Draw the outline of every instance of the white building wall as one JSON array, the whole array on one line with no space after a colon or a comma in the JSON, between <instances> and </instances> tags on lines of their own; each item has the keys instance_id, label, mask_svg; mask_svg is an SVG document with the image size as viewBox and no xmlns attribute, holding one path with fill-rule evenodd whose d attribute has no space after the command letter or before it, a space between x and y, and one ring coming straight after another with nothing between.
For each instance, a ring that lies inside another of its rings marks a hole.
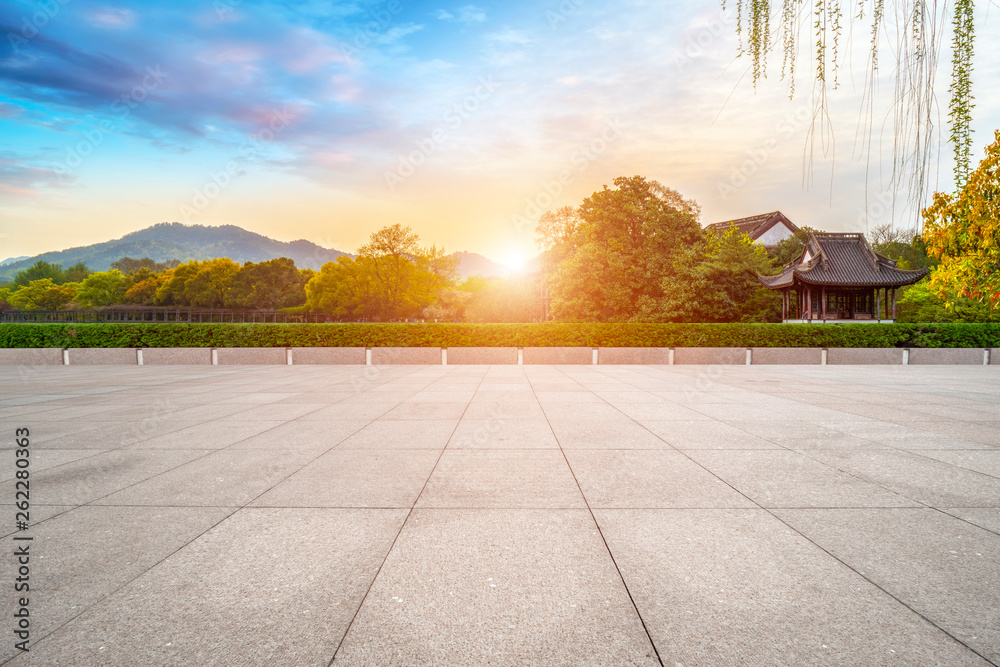
<instances>
[{"instance_id":1,"label":"white building wall","mask_svg":"<svg viewBox=\"0 0 1000 667\"><path fill-rule=\"evenodd\" d=\"M781 241L793 235L792 230L786 226L782 221L773 226L757 239L756 242L766 246L770 246L775 245Z\"/></svg>"}]
</instances>

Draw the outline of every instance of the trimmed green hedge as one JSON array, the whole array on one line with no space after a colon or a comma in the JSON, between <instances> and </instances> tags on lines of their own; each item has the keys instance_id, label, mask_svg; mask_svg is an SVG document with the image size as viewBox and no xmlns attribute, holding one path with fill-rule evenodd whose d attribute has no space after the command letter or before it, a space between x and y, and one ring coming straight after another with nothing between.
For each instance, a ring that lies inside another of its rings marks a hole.
<instances>
[{"instance_id":1,"label":"trimmed green hedge","mask_svg":"<svg viewBox=\"0 0 1000 667\"><path fill-rule=\"evenodd\" d=\"M526 347L530 346L651 347L1000 347L1000 324L834 324L812 325L769 324L568 324L556 323L534 324L229 324L139 323L69 324L0 324L0 348L227 347L412 347Z\"/></svg>"}]
</instances>

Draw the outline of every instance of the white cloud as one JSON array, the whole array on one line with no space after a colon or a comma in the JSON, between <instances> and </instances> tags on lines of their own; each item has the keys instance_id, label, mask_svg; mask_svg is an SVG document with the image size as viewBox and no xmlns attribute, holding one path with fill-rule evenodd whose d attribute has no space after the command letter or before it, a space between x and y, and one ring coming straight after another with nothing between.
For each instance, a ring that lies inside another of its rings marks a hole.
<instances>
[{"instance_id":1,"label":"white cloud","mask_svg":"<svg viewBox=\"0 0 1000 667\"><path fill-rule=\"evenodd\" d=\"M486 18L485 10L475 5L466 5L455 10L458 14L442 9L438 9L435 13L435 17L441 20L454 21L468 24L485 22Z\"/></svg>"},{"instance_id":2,"label":"white cloud","mask_svg":"<svg viewBox=\"0 0 1000 667\"><path fill-rule=\"evenodd\" d=\"M505 28L498 32L487 35L485 39L501 43L509 44L526 45L531 43L531 40L524 31Z\"/></svg>"}]
</instances>

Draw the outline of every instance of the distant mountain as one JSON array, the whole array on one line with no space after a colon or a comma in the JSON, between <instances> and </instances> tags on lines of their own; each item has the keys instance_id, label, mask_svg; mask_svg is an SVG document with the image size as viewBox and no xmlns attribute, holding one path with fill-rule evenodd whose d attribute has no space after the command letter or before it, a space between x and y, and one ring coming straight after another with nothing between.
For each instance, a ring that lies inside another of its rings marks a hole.
<instances>
[{"instance_id":1,"label":"distant mountain","mask_svg":"<svg viewBox=\"0 0 1000 667\"><path fill-rule=\"evenodd\" d=\"M4 266L16 262L26 259L28 259L28 256L22 256L18 257L14 257L10 258L0 261L0 266Z\"/></svg>"},{"instance_id":2,"label":"distant mountain","mask_svg":"<svg viewBox=\"0 0 1000 667\"><path fill-rule=\"evenodd\" d=\"M16 273L41 260L68 267L82 261L93 271L108 270L113 262L126 256L138 259L147 257L159 262L175 259L185 261L227 257L241 264L247 261L258 262L281 257L291 258L299 268L319 269L323 264L347 253L338 250L325 248L306 240L283 242L231 225L218 226L186 225L179 223L161 223L126 235L119 239L61 251L49 252L26 258L14 258L0 265L0 281L10 281Z\"/></svg>"},{"instance_id":3,"label":"distant mountain","mask_svg":"<svg viewBox=\"0 0 1000 667\"><path fill-rule=\"evenodd\" d=\"M509 269L480 254L471 252L460 251L451 254L459 258L459 274L463 279L476 275L486 277L503 277L507 275Z\"/></svg>"}]
</instances>

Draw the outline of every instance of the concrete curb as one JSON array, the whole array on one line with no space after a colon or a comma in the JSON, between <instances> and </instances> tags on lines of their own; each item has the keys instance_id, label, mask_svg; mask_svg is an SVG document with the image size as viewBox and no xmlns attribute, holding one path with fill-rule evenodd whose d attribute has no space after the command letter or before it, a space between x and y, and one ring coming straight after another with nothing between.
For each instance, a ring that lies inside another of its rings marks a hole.
<instances>
[{"instance_id":1,"label":"concrete curb","mask_svg":"<svg viewBox=\"0 0 1000 667\"><path fill-rule=\"evenodd\" d=\"M321 347L259 348L0 348L0 366L75 365L449 365L805 365L1000 365L1000 349L966 348L716 348L684 347L673 348L511 347L374 347Z\"/></svg>"},{"instance_id":2,"label":"concrete curb","mask_svg":"<svg viewBox=\"0 0 1000 667\"><path fill-rule=\"evenodd\" d=\"M518 361L518 349L513 347L448 347L446 361L447 365L516 365Z\"/></svg>"},{"instance_id":3,"label":"concrete curb","mask_svg":"<svg viewBox=\"0 0 1000 667\"><path fill-rule=\"evenodd\" d=\"M366 347L294 347L290 349L291 355L291 365L364 365L366 361Z\"/></svg>"},{"instance_id":4,"label":"concrete curb","mask_svg":"<svg viewBox=\"0 0 1000 667\"><path fill-rule=\"evenodd\" d=\"M523 365L594 365L594 348L588 347L523 347Z\"/></svg>"},{"instance_id":5,"label":"concrete curb","mask_svg":"<svg viewBox=\"0 0 1000 667\"><path fill-rule=\"evenodd\" d=\"M211 348L144 348L139 351L142 356L141 365L210 365L212 361Z\"/></svg>"}]
</instances>

